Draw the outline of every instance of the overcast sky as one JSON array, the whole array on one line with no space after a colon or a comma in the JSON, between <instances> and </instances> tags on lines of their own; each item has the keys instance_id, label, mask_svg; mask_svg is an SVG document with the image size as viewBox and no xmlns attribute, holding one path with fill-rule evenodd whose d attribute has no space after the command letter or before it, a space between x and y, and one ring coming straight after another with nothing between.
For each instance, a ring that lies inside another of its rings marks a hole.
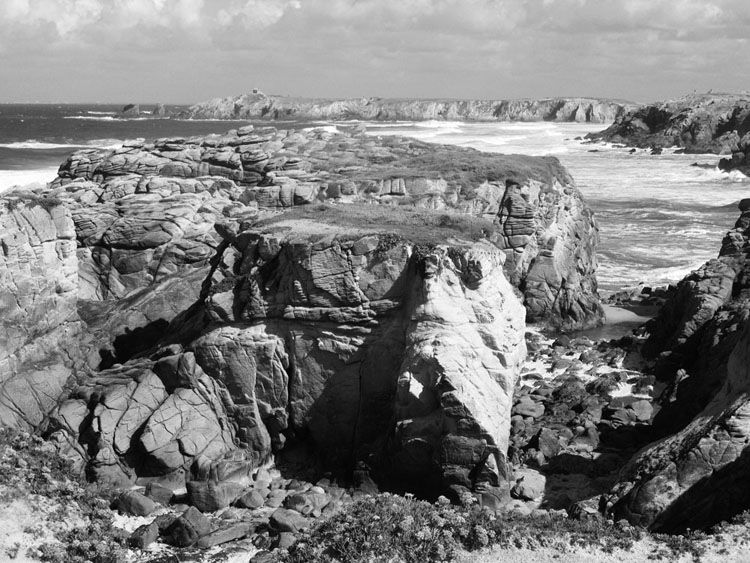
<instances>
[{"instance_id":1,"label":"overcast sky","mask_svg":"<svg viewBox=\"0 0 750 563\"><path fill-rule=\"evenodd\" d=\"M256 86L267 93L334 97L343 96L505 98L583 95L650 101L697 91L741 91L750 88L750 0L6 0L0 0L0 101L143 102L184 103L247 92Z\"/></svg>"}]
</instances>

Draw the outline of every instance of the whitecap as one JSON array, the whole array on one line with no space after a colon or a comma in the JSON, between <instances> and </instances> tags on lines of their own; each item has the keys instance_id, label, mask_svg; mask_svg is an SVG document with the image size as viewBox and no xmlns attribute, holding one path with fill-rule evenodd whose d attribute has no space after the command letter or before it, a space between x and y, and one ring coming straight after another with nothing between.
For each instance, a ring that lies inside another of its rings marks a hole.
<instances>
[{"instance_id":1,"label":"whitecap","mask_svg":"<svg viewBox=\"0 0 750 563\"><path fill-rule=\"evenodd\" d=\"M89 147L111 149L120 147L123 141L116 139L98 139L77 143L53 143L41 142L31 139L30 140L10 143L0 144L0 148L20 150L49 150L64 149L91 148Z\"/></svg>"},{"instance_id":2,"label":"whitecap","mask_svg":"<svg viewBox=\"0 0 750 563\"><path fill-rule=\"evenodd\" d=\"M313 127L304 128L303 131L322 131L330 133L337 133L339 132L338 128L334 125L318 125Z\"/></svg>"},{"instance_id":3,"label":"whitecap","mask_svg":"<svg viewBox=\"0 0 750 563\"><path fill-rule=\"evenodd\" d=\"M84 144L64 144L40 142L33 140L28 140L28 141L0 144L0 148L14 149L39 150L47 150L67 148L74 148L88 146Z\"/></svg>"}]
</instances>

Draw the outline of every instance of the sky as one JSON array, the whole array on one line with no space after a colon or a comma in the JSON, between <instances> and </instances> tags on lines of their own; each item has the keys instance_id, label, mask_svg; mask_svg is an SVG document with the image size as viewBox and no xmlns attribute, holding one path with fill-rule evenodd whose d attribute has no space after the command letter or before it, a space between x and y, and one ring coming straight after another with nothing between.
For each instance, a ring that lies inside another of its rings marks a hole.
<instances>
[{"instance_id":1,"label":"sky","mask_svg":"<svg viewBox=\"0 0 750 563\"><path fill-rule=\"evenodd\" d=\"M143 102L192 103L219 96L239 95L255 88L270 94L321 97L396 97L498 99L561 96L595 96L646 102L707 90L737 92L750 89L750 0L0 0L0 102Z\"/></svg>"}]
</instances>

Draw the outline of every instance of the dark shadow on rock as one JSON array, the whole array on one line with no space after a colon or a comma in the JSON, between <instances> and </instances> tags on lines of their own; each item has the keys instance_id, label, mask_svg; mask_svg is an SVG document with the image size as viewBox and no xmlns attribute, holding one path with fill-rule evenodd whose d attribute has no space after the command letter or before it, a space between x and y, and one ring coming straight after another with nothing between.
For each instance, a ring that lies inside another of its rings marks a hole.
<instances>
[{"instance_id":1,"label":"dark shadow on rock","mask_svg":"<svg viewBox=\"0 0 750 563\"><path fill-rule=\"evenodd\" d=\"M750 450L746 448L736 460L699 481L680 495L678 499L663 511L649 528L654 531L673 534L684 533L688 529L706 529L720 522L730 520L739 513L750 508L750 489L747 485L750 480ZM629 497L620 502L626 503Z\"/></svg>"},{"instance_id":2,"label":"dark shadow on rock","mask_svg":"<svg viewBox=\"0 0 750 563\"><path fill-rule=\"evenodd\" d=\"M125 328L125 333L118 336L114 339L113 346L113 352L105 348L100 349L101 362L98 366L100 370L107 369L118 363L124 363L136 355L153 347L166 334L166 330L169 326L169 322L164 319L159 319L149 323L142 327L138 327L134 329Z\"/></svg>"}]
</instances>

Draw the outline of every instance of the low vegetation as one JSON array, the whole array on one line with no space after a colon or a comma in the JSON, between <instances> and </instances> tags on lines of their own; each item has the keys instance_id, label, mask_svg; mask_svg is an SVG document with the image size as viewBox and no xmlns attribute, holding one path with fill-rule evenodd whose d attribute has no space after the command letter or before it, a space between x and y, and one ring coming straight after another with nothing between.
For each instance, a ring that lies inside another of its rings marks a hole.
<instances>
[{"instance_id":1,"label":"low vegetation","mask_svg":"<svg viewBox=\"0 0 750 563\"><path fill-rule=\"evenodd\" d=\"M22 205L27 208L42 207L47 212L63 203L59 198L36 194L31 192L18 190L6 193L0 199L0 204L10 211L18 210Z\"/></svg>"},{"instance_id":2,"label":"low vegetation","mask_svg":"<svg viewBox=\"0 0 750 563\"><path fill-rule=\"evenodd\" d=\"M297 207L278 215L259 221L254 227L273 232L275 225L281 222L287 224L294 221L312 221L339 227L346 227L397 236L414 244L439 244L455 238L476 241L489 238L495 233L495 224L490 220L477 217L473 215L442 211L440 212L403 206L367 204L317 204Z\"/></svg>"},{"instance_id":3,"label":"low vegetation","mask_svg":"<svg viewBox=\"0 0 750 563\"><path fill-rule=\"evenodd\" d=\"M0 427L0 514L8 511L7 507L15 501L28 502L39 516L39 522L32 528L25 529L23 533L39 538L40 546L28 550L26 556L44 561L58 563L78 562L113 563L124 560L124 548L125 536L112 526L113 512L109 509L112 491L85 482L76 478L69 461L59 456L53 445L34 435ZM16 557L18 550L16 546L0 556ZM43 541L49 530L54 538L50 541Z\"/></svg>"}]
</instances>

